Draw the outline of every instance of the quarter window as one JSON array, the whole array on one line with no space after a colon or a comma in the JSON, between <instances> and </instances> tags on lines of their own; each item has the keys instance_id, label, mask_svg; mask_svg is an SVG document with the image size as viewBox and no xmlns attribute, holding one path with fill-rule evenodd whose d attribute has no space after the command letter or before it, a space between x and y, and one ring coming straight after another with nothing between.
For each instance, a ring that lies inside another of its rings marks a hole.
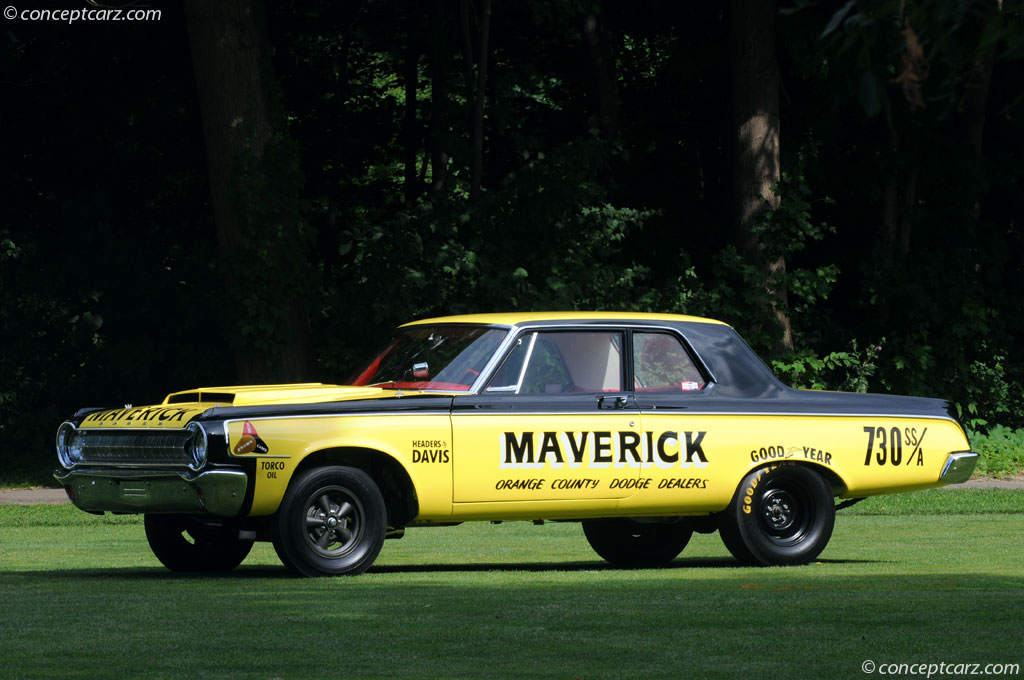
<instances>
[{"instance_id":1,"label":"quarter window","mask_svg":"<svg viewBox=\"0 0 1024 680\"><path fill-rule=\"evenodd\" d=\"M664 392L697 391L704 387L705 381L688 352L677 336L668 333L654 332L633 332L633 350L635 390L639 392Z\"/></svg>"}]
</instances>

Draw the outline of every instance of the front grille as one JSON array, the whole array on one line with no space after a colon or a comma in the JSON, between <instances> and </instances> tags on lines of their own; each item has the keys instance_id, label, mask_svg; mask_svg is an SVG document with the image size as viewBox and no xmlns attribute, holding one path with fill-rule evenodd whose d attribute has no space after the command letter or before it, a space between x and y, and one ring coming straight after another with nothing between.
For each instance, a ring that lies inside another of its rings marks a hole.
<instances>
[{"instance_id":1,"label":"front grille","mask_svg":"<svg viewBox=\"0 0 1024 680\"><path fill-rule=\"evenodd\" d=\"M188 446L192 434L186 430L155 431L151 430L115 430L111 431L79 430L74 434L74 447L81 446L80 464L88 465L161 466L185 466L193 461Z\"/></svg>"}]
</instances>

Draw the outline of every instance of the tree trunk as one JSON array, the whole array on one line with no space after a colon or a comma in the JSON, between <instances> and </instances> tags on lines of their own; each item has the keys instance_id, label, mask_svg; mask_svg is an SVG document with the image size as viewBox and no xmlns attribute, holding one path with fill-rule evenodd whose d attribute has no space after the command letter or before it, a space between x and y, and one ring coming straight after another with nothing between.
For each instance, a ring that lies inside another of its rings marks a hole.
<instances>
[{"instance_id":1,"label":"tree trunk","mask_svg":"<svg viewBox=\"0 0 1024 680\"><path fill-rule=\"evenodd\" d=\"M403 126L404 166L404 185L405 203L412 205L420 194L416 165L419 136L417 132L416 99L418 88L418 47L416 43L414 29L419 17L414 6L408 6L406 48L404 70L404 111Z\"/></svg>"},{"instance_id":2,"label":"tree trunk","mask_svg":"<svg viewBox=\"0 0 1024 680\"><path fill-rule=\"evenodd\" d=\"M884 195L882 207L882 223L885 230L885 245L882 263L884 271L891 272L895 262L896 246L898 238L900 183L899 152L899 135L890 127L890 169L884 189Z\"/></svg>"},{"instance_id":3,"label":"tree trunk","mask_svg":"<svg viewBox=\"0 0 1024 680\"><path fill-rule=\"evenodd\" d=\"M585 16L583 24L590 61L592 78L592 90L597 101L597 116L602 136L606 139L612 139L617 133L619 101L618 81L613 52L609 43L608 29L604 14L603 1L597 5L595 10Z\"/></svg>"},{"instance_id":4,"label":"tree trunk","mask_svg":"<svg viewBox=\"0 0 1024 680\"><path fill-rule=\"evenodd\" d=\"M472 158L470 198L473 202L478 199L481 189L483 165L483 124L486 95L489 37L491 18L491 0L482 0L482 9L480 23L479 54L477 66L477 79L473 117L472 140Z\"/></svg>"},{"instance_id":5,"label":"tree trunk","mask_svg":"<svg viewBox=\"0 0 1024 680\"><path fill-rule=\"evenodd\" d=\"M445 25L446 14L444 0L435 0L431 13L430 50L431 100L430 105L430 149L431 171L431 200L436 202L445 195L447 182L448 146L447 95L445 60L448 54L448 40Z\"/></svg>"},{"instance_id":6,"label":"tree trunk","mask_svg":"<svg viewBox=\"0 0 1024 680\"><path fill-rule=\"evenodd\" d=\"M904 191L904 202L900 223L898 247L900 257L905 258L909 255L911 247L911 239L913 231L914 208L917 202L917 186L919 173L915 156L913 167L907 172L906 185Z\"/></svg>"},{"instance_id":7,"label":"tree trunk","mask_svg":"<svg viewBox=\"0 0 1024 680\"><path fill-rule=\"evenodd\" d=\"M735 218L740 242L747 257L760 268L762 284L770 295L770 313L780 327L775 347L778 352L792 351L793 344L785 281L786 265L784 256L767 256L766 244L756 229L766 210L778 208L779 198L770 188L780 180L779 121L779 72L775 43L775 24L776 4L774 0L731 0L732 106L734 133L733 183Z\"/></svg>"},{"instance_id":8,"label":"tree trunk","mask_svg":"<svg viewBox=\"0 0 1024 680\"><path fill-rule=\"evenodd\" d=\"M983 174L981 166L984 132L990 85L995 59L995 50L992 45L978 54L965 88L962 121L967 151L974 173ZM969 207L965 216L967 223L976 223L980 218L982 197L979 190L972 193ZM981 27L980 35L984 35L984 27L1001 10L1001 3L994 0L988 0L984 3L985 9L981 13Z\"/></svg>"},{"instance_id":9,"label":"tree trunk","mask_svg":"<svg viewBox=\"0 0 1024 680\"><path fill-rule=\"evenodd\" d=\"M980 158L981 154L989 89L994 62L994 48L990 47L978 57L973 66L971 75L966 86L964 109L964 117L965 129L968 147L973 156Z\"/></svg>"},{"instance_id":10,"label":"tree trunk","mask_svg":"<svg viewBox=\"0 0 1024 680\"><path fill-rule=\"evenodd\" d=\"M279 91L272 72L266 41L267 4L258 0L224 0L217 2L187 0L185 6L206 145L212 204L226 294L224 305L225 333L235 348L237 377L242 383L304 380L310 373L311 343L305 304L314 286L307 263L297 201L302 180L295 149L288 138L278 103Z\"/></svg>"},{"instance_id":11,"label":"tree trunk","mask_svg":"<svg viewBox=\"0 0 1024 680\"><path fill-rule=\"evenodd\" d=\"M964 155L960 163L965 169L963 174L968 180L962 214L959 218L963 225L975 224L980 217L981 207L980 182L973 178L981 176L982 146L989 89L994 61L994 47L989 47L976 55L964 90L961 112L958 119L962 136ZM916 203L921 154L915 149L901 148L901 137L891 129L891 143L894 159L894 168L886 185L883 221L887 231L888 240L884 265L887 270L891 270L898 258L908 258L911 253L915 229L914 210ZM1000 10L997 0L986 0L977 15L979 43L987 22ZM905 49L908 55L918 55L917 37L912 38ZM903 60L904 64L922 62L922 56L906 56ZM914 36L909 24L903 32L905 36ZM912 111L920 107L908 96ZM902 156L907 167L903 169L899 163Z\"/></svg>"},{"instance_id":12,"label":"tree trunk","mask_svg":"<svg viewBox=\"0 0 1024 680\"><path fill-rule=\"evenodd\" d=\"M462 39L462 48L464 83L466 90L466 101L474 101L476 79L474 75L473 56L473 37L471 16L472 8L470 0L460 0L460 31Z\"/></svg>"}]
</instances>

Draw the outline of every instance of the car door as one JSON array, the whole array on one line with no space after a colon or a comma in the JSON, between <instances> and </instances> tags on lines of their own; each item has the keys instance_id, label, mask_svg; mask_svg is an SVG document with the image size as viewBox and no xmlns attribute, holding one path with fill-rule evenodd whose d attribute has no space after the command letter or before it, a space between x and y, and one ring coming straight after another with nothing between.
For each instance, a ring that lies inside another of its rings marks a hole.
<instances>
[{"instance_id":1,"label":"car door","mask_svg":"<svg viewBox=\"0 0 1024 680\"><path fill-rule=\"evenodd\" d=\"M633 387L643 426L647 455L643 471L643 491L631 501L638 506L664 511L695 510L719 501L709 477L715 453L721 453L723 438L731 438L737 435L715 425L714 417L695 413L707 387L707 378L681 336L667 329L633 329L630 339Z\"/></svg>"},{"instance_id":2,"label":"car door","mask_svg":"<svg viewBox=\"0 0 1024 680\"><path fill-rule=\"evenodd\" d=\"M641 460L639 411L632 393L624 389L625 332L620 329L539 328L522 330L480 394L455 397L453 404L453 499L456 504L537 501L561 501L626 498L633 493L638 480Z\"/></svg>"}]
</instances>

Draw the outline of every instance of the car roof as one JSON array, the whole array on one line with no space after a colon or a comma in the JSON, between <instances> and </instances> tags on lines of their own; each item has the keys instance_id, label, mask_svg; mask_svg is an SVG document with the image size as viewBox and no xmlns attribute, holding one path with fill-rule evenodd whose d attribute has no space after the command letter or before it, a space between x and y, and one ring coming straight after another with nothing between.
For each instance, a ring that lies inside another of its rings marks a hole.
<instances>
[{"instance_id":1,"label":"car roof","mask_svg":"<svg viewBox=\"0 0 1024 680\"><path fill-rule=\"evenodd\" d=\"M631 321L690 322L723 325L728 325L723 322L701 317L672 314L633 312L516 312L457 315L424 319L411 322L402 326L409 326L435 324L474 324L516 326L539 322L565 321L570 322L605 321L627 322Z\"/></svg>"}]
</instances>

